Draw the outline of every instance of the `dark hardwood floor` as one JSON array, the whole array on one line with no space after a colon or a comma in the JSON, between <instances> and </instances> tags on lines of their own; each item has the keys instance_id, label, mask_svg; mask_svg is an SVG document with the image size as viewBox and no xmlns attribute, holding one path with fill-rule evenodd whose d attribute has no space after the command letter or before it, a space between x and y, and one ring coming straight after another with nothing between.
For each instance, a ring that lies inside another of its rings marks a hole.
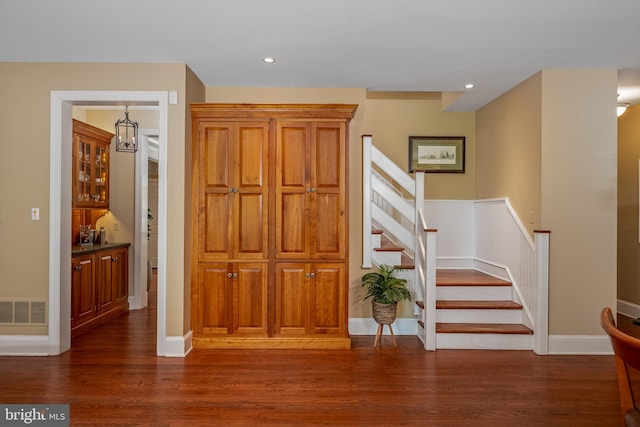
<instances>
[{"instance_id":1,"label":"dark hardwood floor","mask_svg":"<svg viewBox=\"0 0 640 427\"><path fill-rule=\"evenodd\" d=\"M398 349L393 348L389 336L385 334L382 347L372 348L373 336L354 336L352 350L195 350L185 358L159 358L155 356L155 312L153 308L130 312L74 341L72 350L55 357L0 357L0 403L70 403L71 425L130 425L177 426L208 425L315 425L544 426L619 426L619 404L613 356L538 356L528 351L464 351L444 350L425 352L416 337L398 336Z\"/></svg>"}]
</instances>

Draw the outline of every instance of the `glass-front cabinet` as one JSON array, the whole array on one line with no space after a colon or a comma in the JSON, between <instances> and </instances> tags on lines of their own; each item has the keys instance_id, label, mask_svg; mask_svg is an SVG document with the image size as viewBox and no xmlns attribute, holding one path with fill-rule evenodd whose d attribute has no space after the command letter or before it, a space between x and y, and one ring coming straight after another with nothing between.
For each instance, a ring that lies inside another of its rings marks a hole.
<instances>
[{"instance_id":1,"label":"glass-front cabinet","mask_svg":"<svg viewBox=\"0 0 640 427\"><path fill-rule=\"evenodd\" d=\"M72 181L73 185L72 198L73 208L109 208L109 148L113 134L74 119L73 124L73 172Z\"/></svg>"}]
</instances>

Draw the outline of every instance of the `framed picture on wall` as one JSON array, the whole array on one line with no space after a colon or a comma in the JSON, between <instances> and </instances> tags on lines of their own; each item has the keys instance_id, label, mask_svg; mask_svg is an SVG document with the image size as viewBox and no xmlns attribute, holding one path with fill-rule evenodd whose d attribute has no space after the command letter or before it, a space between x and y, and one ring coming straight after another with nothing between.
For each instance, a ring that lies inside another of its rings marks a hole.
<instances>
[{"instance_id":1,"label":"framed picture on wall","mask_svg":"<svg viewBox=\"0 0 640 427\"><path fill-rule=\"evenodd\" d=\"M465 136L450 137L420 136L409 136L409 171L412 172L420 171L428 173L464 173L465 169Z\"/></svg>"}]
</instances>

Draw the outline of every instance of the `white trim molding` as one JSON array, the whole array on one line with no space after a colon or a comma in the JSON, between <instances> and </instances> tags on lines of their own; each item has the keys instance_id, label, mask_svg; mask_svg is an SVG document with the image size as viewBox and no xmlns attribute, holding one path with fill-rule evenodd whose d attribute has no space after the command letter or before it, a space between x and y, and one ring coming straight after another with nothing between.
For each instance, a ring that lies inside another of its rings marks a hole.
<instances>
[{"instance_id":1,"label":"white trim molding","mask_svg":"<svg viewBox=\"0 0 640 427\"><path fill-rule=\"evenodd\" d=\"M49 339L48 335L20 335L12 336L2 335L0 338L0 356L46 356L50 354Z\"/></svg>"},{"instance_id":2,"label":"white trim molding","mask_svg":"<svg viewBox=\"0 0 640 427\"><path fill-rule=\"evenodd\" d=\"M70 349L70 269L60 267L70 263L71 197L71 174L62 172L71 169L71 149L68 144L62 144L62 140L71 140L72 106L77 105L85 105L97 103L108 105L120 105L124 102L135 102L140 104L157 106L159 113L158 135L159 143L159 196L158 247L157 330L156 355L165 357L166 331L166 288L167 192L168 120L168 91L51 91L50 131L50 211L49 234L49 313L48 354L56 355Z\"/></svg>"},{"instance_id":3,"label":"white trim molding","mask_svg":"<svg viewBox=\"0 0 640 427\"><path fill-rule=\"evenodd\" d=\"M164 356L169 357L185 357L192 349L192 331L190 331L183 336L167 336L166 341L164 346L165 352Z\"/></svg>"},{"instance_id":4,"label":"white trim molding","mask_svg":"<svg viewBox=\"0 0 640 427\"><path fill-rule=\"evenodd\" d=\"M613 355L613 349L608 335L550 335L548 341L548 355Z\"/></svg>"}]
</instances>

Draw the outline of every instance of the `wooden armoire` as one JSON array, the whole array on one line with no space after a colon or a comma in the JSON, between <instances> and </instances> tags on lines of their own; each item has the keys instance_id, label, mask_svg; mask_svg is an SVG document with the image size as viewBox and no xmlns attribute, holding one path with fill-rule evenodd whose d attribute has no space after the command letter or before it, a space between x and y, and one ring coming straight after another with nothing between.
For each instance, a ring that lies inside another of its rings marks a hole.
<instances>
[{"instance_id":1,"label":"wooden armoire","mask_svg":"<svg viewBox=\"0 0 640 427\"><path fill-rule=\"evenodd\" d=\"M357 106L338 104L192 104L193 156L191 321L194 348L350 348L348 329L348 211L347 207L348 147L348 127Z\"/></svg>"}]
</instances>

